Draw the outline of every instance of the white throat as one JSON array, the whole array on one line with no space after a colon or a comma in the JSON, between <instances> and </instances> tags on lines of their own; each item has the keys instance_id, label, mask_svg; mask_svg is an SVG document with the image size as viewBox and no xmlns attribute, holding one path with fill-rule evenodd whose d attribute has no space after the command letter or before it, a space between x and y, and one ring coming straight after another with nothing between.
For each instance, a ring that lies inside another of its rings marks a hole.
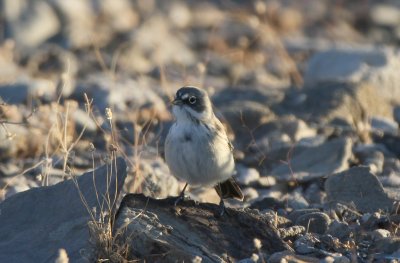
<instances>
[{"instance_id":1,"label":"white throat","mask_svg":"<svg viewBox=\"0 0 400 263\"><path fill-rule=\"evenodd\" d=\"M174 105L172 109L174 115L178 123L191 123L195 120L199 121L206 122L210 120L210 114L206 111L205 111L201 113L197 112L190 108L186 106L180 106Z\"/></svg>"}]
</instances>

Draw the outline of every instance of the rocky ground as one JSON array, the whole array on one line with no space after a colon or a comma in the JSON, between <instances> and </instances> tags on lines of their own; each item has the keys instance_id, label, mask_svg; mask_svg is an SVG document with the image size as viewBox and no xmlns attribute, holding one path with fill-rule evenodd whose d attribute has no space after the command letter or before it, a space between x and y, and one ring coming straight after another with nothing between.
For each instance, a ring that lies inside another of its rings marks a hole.
<instances>
[{"instance_id":1,"label":"rocky ground","mask_svg":"<svg viewBox=\"0 0 400 263\"><path fill-rule=\"evenodd\" d=\"M286 1L224 1L34 0L6 0L1 3L0 96L0 261L5 262L69 262L122 262L142 260L153 262L394 262L400 261L400 238L398 230L400 222L400 86L400 4L396 1L350 1L292 0ZM221 218L216 216L218 198L213 189L188 189L189 199L175 208L169 198L178 194L183 185L171 175L163 158L163 141L173 120L169 110L169 102L178 88L186 85L200 86L209 92L218 115L224 123L235 148L236 177L246 197L243 202L227 201L230 213Z\"/></svg>"}]
</instances>

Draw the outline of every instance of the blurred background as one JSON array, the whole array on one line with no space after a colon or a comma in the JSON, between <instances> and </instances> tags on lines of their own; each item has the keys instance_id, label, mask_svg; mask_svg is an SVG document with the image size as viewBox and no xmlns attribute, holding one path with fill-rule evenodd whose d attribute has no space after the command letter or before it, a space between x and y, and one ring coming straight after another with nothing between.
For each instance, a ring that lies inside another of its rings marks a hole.
<instances>
[{"instance_id":1,"label":"blurred background","mask_svg":"<svg viewBox=\"0 0 400 263\"><path fill-rule=\"evenodd\" d=\"M163 139L172 120L169 110L169 101L180 86L193 85L205 88L211 95L219 117L223 119L234 145L240 178L260 178L262 191L247 190L250 200L285 192L268 189L278 181L287 182L293 174L281 166L290 153L321 145L333 138L349 136L354 140L341 142L341 149L349 149L358 144L380 142L396 156L400 153L396 137L374 137L376 133L397 136L400 92L398 88L400 62L397 47L400 42L400 3L396 1L361 0L351 1L292 0L280 1L200 1L68 0L3 0L1 4L0 33L0 122L0 172L5 195L40 185L52 184L65 178L65 174L76 174L105 159L113 146L130 161L132 179L127 191L143 191L150 195L161 197L178 193L179 185L169 172L162 158ZM340 164L317 172L323 174L370 162L367 150L357 149L356 153L341 155ZM385 168L380 157L385 151L374 148L378 172L398 170L398 160L394 157Z\"/></svg>"}]
</instances>

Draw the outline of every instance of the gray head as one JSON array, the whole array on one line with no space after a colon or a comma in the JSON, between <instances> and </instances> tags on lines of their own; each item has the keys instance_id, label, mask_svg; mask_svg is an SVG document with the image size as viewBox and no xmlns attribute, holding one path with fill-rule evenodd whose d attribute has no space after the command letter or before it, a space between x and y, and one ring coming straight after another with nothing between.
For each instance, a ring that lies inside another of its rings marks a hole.
<instances>
[{"instance_id":1,"label":"gray head","mask_svg":"<svg viewBox=\"0 0 400 263\"><path fill-rule=\"evenodd\" d=\"M173 112L178 121L188 119L195 119L201 121L205 121L209 120L212 116L212 108L210 100L207 93L203 90L192 86L186 86L179 89L176 93L175 100L171 103L175 106L173 106Z\"/></svg>"}]
</instances>

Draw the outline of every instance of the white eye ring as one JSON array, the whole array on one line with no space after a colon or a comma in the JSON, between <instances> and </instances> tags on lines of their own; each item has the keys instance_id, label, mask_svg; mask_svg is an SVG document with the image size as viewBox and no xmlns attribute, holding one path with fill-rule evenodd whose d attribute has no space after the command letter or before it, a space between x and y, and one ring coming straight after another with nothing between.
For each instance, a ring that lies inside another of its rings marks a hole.
<instances>
[{"instance_id":1,"label":"white eye ring","mask_svg":"<svg viewBox=\"0 0 400 263\"><path fill-rule=\"evenodd\" d=\"M197 100L196 97L192 96L189 98L189 103L191 104L195 104Z\"/></svg>"}]
</instances>

